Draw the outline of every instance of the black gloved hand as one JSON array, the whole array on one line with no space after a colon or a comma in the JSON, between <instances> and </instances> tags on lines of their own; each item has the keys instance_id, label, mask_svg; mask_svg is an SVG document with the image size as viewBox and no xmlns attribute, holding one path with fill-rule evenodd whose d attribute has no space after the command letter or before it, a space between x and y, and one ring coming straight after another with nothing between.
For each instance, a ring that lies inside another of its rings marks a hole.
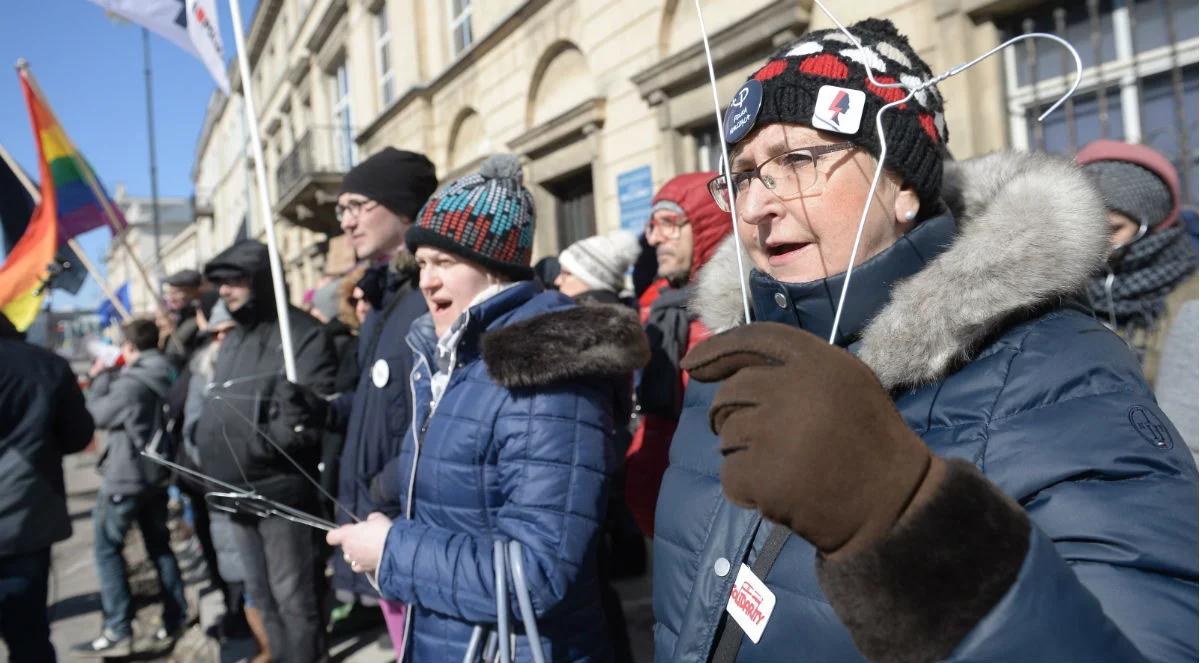
<instances>
[{"instance_id":1,"label":"black gloved hand","mask_svg":"<svg viewBox=\"0 0 1200 663\"><path fill-rule=\"evenodd\" d=\"M285 380L276 384L275 399L278 404L281 421L287 428L299 432L307 428L327 428L332 412L332 405L320 395L306 386Z\"/></svg>"}]
</instances>

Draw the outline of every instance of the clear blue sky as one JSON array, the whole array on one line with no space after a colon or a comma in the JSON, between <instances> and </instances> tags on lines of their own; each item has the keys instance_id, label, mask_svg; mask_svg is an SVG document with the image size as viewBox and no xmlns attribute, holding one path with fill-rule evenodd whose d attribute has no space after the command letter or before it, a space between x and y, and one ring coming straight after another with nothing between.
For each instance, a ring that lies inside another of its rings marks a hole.
<instances>
[{"instance_id":1,"label":"clear blue sky","mask_svg":"<svg viewBox=\"0 0 1200 663\"><path fill-rule=\"evenodd\" d=\"M31 176L37 176L37 154L28 115L14 66L18 58L25 58L65 131L97 171L111 196L118 182L124 183L131 195L149 196L151 191L141 28L111 21L101 7L85 0L0 0L0 142ZM159 192L161 196L191 196L191 169L208 99L216 86L201 62L152 32L151 49ZM90 278L76 298L62 292L53 293L53 308L95 307L102 294ZM100 262L111 237L107 229L99 229L79 238L95 261ZM226 55L231 58L235 51L228 1L216 1ZM242 0L243 19L248 27L258 0Z\"/></svg>"}]
</instances>

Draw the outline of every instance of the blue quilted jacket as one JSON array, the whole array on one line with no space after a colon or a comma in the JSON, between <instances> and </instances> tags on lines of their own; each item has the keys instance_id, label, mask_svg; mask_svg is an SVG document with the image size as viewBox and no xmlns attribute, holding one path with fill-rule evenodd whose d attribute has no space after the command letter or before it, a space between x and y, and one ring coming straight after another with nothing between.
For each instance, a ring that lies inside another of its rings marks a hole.
<instances>
[{"instance_id":1,"label":"blue quilted jacket","mask_svg":"<svg viewBox=\"0 0 1200 663\"><path fill-rule=\"evenodd\" d=\"M1189 453L1149 390L1136 360L1122 341L1087 313L1065 306L1060 297L1076 289L1104 251L1103 217L1070 167L1028 156L993 156L951 169L963 191L951 215L931 219L855 270L837 342L863 358L895 396L895 405L908 425L937 455L965 460L1024 508L1031 527L1014 582L954 646L948 661L1180 661L1197 659L1197 472ZM771 524L725 500L719 482L718 440L709 429L708 408L718 387L692 381L689 387L658 504L654 575L656 661L705 663L710 658L724 622L725 608L739 563L752 564ZM737 661L859 661L861 643L894 637L878 660L913 660L903 640L921 633L893 634L904 605L925 606L937 600L935 590L896 598L888 589L904 582L862 574L853 606L830 601L813 546L793 534L765 580L778 602L759 643L744 638ZM755 319L781 322L828 335L843 277L802 285L783 284L755 271L749 283ZM740 307L732 247L726 247L703 274L698 303L709 325L720 330L734 320L714 318ZM961 578L929 578L928 585L975 582L988 568ZM882 619L847 624L838 614L850 614L888 614ZM921 549L932 558L945 548L939 531ZM997 548L1005 541L976 540L969 545ZM945 605L944 623L954 618L954 605ZM892 613L878 610L883 600L892 601Z\"/></svg>"},{"instance_id":2,"label":"blue quilted jacket","mask_svg":"<svg viewBox=\"0 0 1200 663\"><path fill-rule=\"evenodd\" d=\"M497 621L492 553L495 540L518 540L524 545L524 567L547 661L603 661L611 659L599 599L596 550L610 476L615 467L613 411L622 386L648 353L633 313L618 315L606 307L576 307L558 292L543 292L532 282L522 282L469 309L464 331L451 361L449 381L439 402L432 402L431 376L436 370L436 341L430 316L417 319L407 338L416 355L410 380L414 406L412 427L399 458L401 502L408 503L408 481L413 481L411 519L397 518L389 533L378 577L384 597L409 603L414 614L406 659L423 663L461 661L475 624L494 628ZM518 627L517 660L529 660L528 642ZM596 316L609 316L624 334L606 334ZM509 592L514 625L520 621L515 595Z\"/></svg>"}]
</instances>

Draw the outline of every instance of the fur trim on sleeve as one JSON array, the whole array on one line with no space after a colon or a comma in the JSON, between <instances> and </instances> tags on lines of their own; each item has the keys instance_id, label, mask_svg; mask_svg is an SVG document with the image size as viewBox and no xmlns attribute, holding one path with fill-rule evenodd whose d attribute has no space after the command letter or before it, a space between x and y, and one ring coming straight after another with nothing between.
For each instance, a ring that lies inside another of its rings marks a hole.
<instances>
[{"instance_id":1,"label":"fur trim on sleeve","mask_svg":"<svg viewBox=\"0 0 1200 663\"><path fill-rule=\"evenodd\" d=\"M880 544L842 560L817 559L817 572L820 585L860 651L872 662L913 663L943 660L1007 592L1017 578L1029 546L1030 523L1023 509L984 478L972 464L961 460L948 460L946 477L929 502L904 521Z\"/></svg>"}]
</instances>

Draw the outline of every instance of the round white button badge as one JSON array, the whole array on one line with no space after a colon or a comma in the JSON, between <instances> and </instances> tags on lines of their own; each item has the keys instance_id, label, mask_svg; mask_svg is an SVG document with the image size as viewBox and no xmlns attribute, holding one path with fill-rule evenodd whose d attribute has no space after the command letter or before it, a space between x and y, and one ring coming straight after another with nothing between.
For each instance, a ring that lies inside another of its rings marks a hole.
<instances>
[{"instance_id":1,"label":"round white button badge","mask_svg":"<svg viewBox=\"0 0 1200 663\"><path fill-rule=\"evenodd\" d=\"M387 385L390 375L390 370L387 361L383 359L379 359L374 364L372 368L372 380L374 385L378 388L382 388Z\"/></svg>"}]
</instances>

